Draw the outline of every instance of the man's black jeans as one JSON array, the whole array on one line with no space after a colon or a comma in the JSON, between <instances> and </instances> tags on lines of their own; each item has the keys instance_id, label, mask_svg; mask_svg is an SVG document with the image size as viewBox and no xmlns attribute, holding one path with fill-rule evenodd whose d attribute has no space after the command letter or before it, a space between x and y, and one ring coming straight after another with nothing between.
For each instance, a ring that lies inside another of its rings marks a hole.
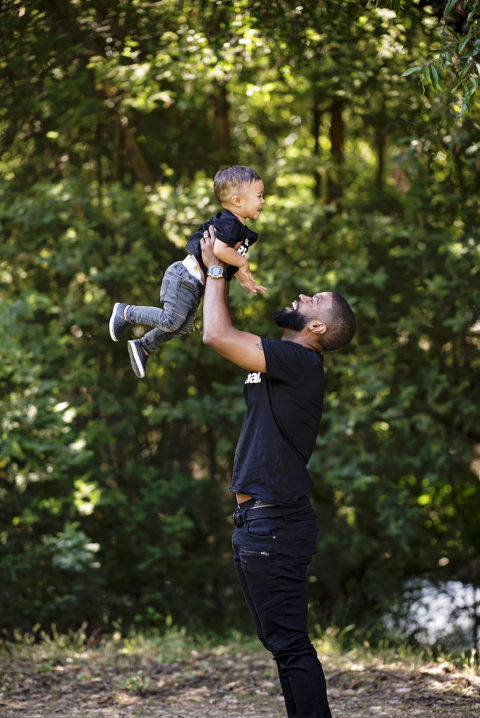
<instances>
[{"instance_id":1,"label":"man's black jeans","mask_svg":"<svg viewBox=\"0 0 480 718\"><path fill-rule=\"evenodd\" d=\"M308 600L307 595L307 567L316 548L318 525L315 513L310 503L306 502L303 509L293 512L287 508L284 515L269 517L256 516L250 500L240 505L240 514L245 523L235 528L232 539L235 566L243 592L254 619L257 633L262 643L274 655L289 718L331 718L326 692L326 683L321 664L309 639L307 625Z\"/></svg>"}]
</instances>

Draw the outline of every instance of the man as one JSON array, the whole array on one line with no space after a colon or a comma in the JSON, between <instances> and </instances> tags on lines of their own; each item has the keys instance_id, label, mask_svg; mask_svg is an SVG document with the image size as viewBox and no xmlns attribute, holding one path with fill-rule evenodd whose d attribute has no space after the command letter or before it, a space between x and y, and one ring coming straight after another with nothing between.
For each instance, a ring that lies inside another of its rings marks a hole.
<instances>
[{"instance_id":1,"label":"man","mask_svg":"<svg viewBox=\"0 0 480 718\"><path fill-rule=\"evenodd\" d=\"M311 297L302 294L288 307L274 315L275 322L284 329L281 340L269 340L234 328L229 313L223 267L213 254L214 228L202 240L202 256L208 269L203 306L204 342L223 357L249 372L245 383L246 411L235 455L231 492L235 493L238 505L233 517L235 526L232 541L236 572L253 617L259 638L275 658L288 716L292 718L331 718L322 666L309 639L307 625L307 567L316 549L318 526L315 513L307 497L312 484L306 466L314 448L321 418L323 397L323 350L340 348L350 341L355 331L355 318L346 300L332 292L320 292Z\"/></svg>"}]
</instances>

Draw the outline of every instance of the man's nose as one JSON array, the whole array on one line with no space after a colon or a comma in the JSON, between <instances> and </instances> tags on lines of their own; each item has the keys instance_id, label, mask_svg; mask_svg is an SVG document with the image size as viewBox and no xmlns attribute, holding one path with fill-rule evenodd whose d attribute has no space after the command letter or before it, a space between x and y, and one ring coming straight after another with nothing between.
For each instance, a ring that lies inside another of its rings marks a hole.
<instances>
[{"instance_id":1,"label":"man's nose","mask_svg":"<svg viewBox=\"0 0 480 718\"><path fill-rule=\"evenodd\" d=\"M301 302L305 302L309 300L309 299L310 298L303 294L301 294L300 293L299 298Z\"/></svg>"}]
</instances>

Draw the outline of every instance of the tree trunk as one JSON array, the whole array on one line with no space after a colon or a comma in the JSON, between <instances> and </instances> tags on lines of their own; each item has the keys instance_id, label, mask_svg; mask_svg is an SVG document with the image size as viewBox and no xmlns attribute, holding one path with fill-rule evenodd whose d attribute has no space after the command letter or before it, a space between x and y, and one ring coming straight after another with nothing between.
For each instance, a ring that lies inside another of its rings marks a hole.
<instances>
[{"instance_id":1,"label":"tree trunk","mask_svg":"<svg viewBox=\"0 0 480 718\"><path fill-rule=\"evenodd\" d=\"M322 178L318 168L318 164L320 156L319 141L320 130L322 115L319 105L319 100L317 91L314 91L312 114L312 132L314 140L314 150L315 168L313 174L315 183L314 194L317 199L320 199L322 191Z\"/></svg>"},{"instance_id":2,"label":"tree trunk","mask_svg":"<svg viewBox=\"0 0 480 718\"><path fill-rule=\"evenodd\" d=\"M130 165L137 179L146 186L153 185L154 179L152 175L135 137L134 129L129 125L128 120L122 109L119 89L107 82L103 82L103 94L107 99L112 113L115 129L123 139L124 146L128 159ZM115 166L118 161L118 157L114 157L114 172ZM117 155L117 148L114 153Z\"/></svg>"},{"instance_id":3,"label":"tree trunk","mask_svg":"<svg viewBox=\"0 0 480 718\"><path fill-rule=\"evenodd\" d=\"M339 98L334 98L331 108L330 140L331 144L331 154L333 170L328 173L327 182L327 203L338 202L342 193L340 178L340 172L343 165L344 157L344 127L342 111L343 109L343 101Z\"/></svg>"},{"instance_id":4,"label":"tree trunk","mask_svg":"<svg viewBox=\"0 0 480 718\"><path fill-rule=\"evenodd\" d=\"M217 149L218 156L221 161L228 162L230 151L230 108L227 95L227 85L223 82L216 81L213 86L212 101L214 114L213 118L212 135L214 147Z\"/></svg>"},{"instance_id":5,"label":"tree trunk","mask_svg":"<svg viewBox=\"0 0 480 718\"><path fill-rule=\"evenodd\" d=\"M383 128L377 128L375 132L375 142L377 157L376 180L376 185L378 192L383 193L384 189L385 158L386 150L386 130Z\"/></svg>"},{"instance_id":6,"label":"tree trunk","mask_svg":"<svg viewBox=\"0 0 480 718\"><path fill-rule=\"evenodd\" d=\"M154 181L153 177L149 169L145 159L136 140L133 128L127 125L124 129L124 133L125 147L129 162L138 180L146 186L151 186Z\"/></svg>"}]
</instances>

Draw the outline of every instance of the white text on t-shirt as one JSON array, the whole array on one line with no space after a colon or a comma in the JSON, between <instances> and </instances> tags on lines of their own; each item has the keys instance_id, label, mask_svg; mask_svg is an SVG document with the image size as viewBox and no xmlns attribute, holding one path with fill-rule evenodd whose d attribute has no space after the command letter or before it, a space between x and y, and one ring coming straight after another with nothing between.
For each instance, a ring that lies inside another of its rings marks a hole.
<instances>
[{"instance_id":1,"label":"white text on t-shirt","mask_svg":"<svg viewBox=\"0 0 480 718\"><path fill-rule=\"evenodd\" d=\"M245 384L254 383L261 383L261 372L252 372L250 373L249 373L245 381Z\"/></svg>"}]
</instances>

